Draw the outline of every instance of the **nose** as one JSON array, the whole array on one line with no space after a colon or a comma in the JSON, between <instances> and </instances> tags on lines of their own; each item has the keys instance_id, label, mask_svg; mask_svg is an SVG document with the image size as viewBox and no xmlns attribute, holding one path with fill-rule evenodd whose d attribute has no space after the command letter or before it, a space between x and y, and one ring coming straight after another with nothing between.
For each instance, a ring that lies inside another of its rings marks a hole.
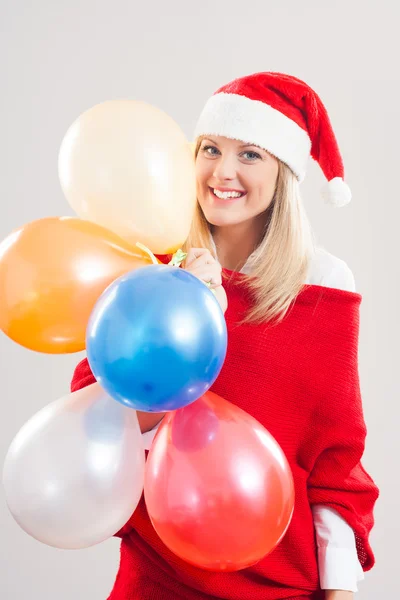
<instances>
[{"instance_id":1,"label":"nose","mask_svg":"<svg viewBox=\"0 0 400 600\"><path fill-rule=\"evenodd\" d=\"M215 162L215 166L213 176L217 181L232 180L236 178L236 173L235 158L227 153L226 155L221 155Z\"/></svg>"}]
</instances>

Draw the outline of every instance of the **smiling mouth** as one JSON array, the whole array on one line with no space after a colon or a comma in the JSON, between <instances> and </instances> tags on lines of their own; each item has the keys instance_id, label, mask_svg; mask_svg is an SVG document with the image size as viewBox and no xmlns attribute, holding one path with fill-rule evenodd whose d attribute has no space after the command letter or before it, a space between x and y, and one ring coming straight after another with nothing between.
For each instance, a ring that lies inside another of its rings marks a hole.
<instances>
[{"instance_id":1,"label":"smiling mouth","mask_svg":"<svg viewBox=\"0 0 400 600\"><path fill-rule=\"evenodd\" d=\"M223 191L210 187L209 188L209 189L212 195L216 198L220 200L227 201L232 201L241 198L247 194L247 192L243 191L244 192L236 191Z\"/></svg>"}]
</instances>

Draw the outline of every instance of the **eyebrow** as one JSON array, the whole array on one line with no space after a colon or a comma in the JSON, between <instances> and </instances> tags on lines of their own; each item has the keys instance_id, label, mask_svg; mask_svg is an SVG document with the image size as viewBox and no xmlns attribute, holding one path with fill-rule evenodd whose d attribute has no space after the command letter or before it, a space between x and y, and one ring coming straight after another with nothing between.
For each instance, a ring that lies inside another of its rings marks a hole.
<instances>
[{"instance_id":1,"label":"eyebrow","mask_svg":"<svg viewBox=\"0 0 400 600\"><path fill-rule=\"evenodd\" d=\"M216 141L211 138L207 137L205 137L201 140L203 141L207 140L211 142L216 145L218 145Z\"/></svg>"},{"instance_id":2,"label":"eyebrow","mask_svg":"<svg viewBox=\"0 0 400 600\"><path fill-rule=\"evenodd\" d=\"M261 147L255 144L245 143L247 144L243 144L239 147L241 148L250 146L255 147L261 149L262 149Z\"/></svg>"},{"instance_id":3,"label":"eyebrow","mask_svg":"<svg viewBox=\"0 0 400 600\"><path fill-rule=\"evenodd\" d=\"M262 148L255 144L245 143L238 146L241 148L250 146L258 148L261 150L262 150ZM208 137L204 137L203 140L207 140L218 146L218 143L214 140L213 139Z\"/></svg>"}]
</instances>

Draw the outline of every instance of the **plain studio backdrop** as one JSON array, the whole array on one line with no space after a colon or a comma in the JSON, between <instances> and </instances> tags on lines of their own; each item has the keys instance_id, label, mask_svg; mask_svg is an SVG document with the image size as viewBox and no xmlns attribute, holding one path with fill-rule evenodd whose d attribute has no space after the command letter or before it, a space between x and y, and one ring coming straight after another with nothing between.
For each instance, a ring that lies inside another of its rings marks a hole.
<instances>
[{"instance_id":1,"label":"plain studio backdrop","mask_svg":"<svg viewBox=\"0 0 400 600\"><path fill-rule=\"evenodd\" d=\"M221 84L253 72L270 70L292 74L306 81L321 96L331 118L344 160L347 180L353 192L353 202L343 209L328 208L318 194L325 180L317 164L311 161L301 192L318 240L325 248L346 261L354 273L358 291L362 294L360 344L360 376L368 435L364 464L381 489L372 541L378 564L360 585L359 600L396 597L398 592L398 541L400 532L398 516L400 438L399 433L399 332L397 311L399 294L399 145L400 133L398 112L400 88L398 27L400 10L396 2L296 0L239 2L230 0L150 2L89 0L58 1L2 0L0 19L1 45L0 152L1 200L0 239L4 238L12 229L39 218L72 214L58 182L57 159L61 141L69 125L85 110L102 101L119 98L141 99L164 110L180 124L189 140L203 103ZM113 539L86 550L58 550L41 544L22 531L9 514L2 489L0 490L1 572L0 595L5 600L67 600L72 599L105 600L112 587L119 559L119 540ZM40 408L68 392L73 367L83 355L43 355L26 350L0 334L1 361L0 456L2 465L10 442L22 425Z\"/></svg>"}]
</instances>

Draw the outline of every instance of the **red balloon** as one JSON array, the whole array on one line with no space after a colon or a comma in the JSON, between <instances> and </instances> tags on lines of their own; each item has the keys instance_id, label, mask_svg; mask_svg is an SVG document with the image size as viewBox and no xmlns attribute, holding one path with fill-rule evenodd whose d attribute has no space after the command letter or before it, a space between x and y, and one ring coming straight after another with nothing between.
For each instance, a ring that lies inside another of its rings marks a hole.
<instances>
[{"instance_id":1,"label":"red balloon","mask_svg":"<svg viewBox=\"0 0 400 600\"><path fill-rule=\"evenodd\" d=\"M256 563L271 552L283 537L290 523L294 506L294 484L289 464L281 448L276 441L260 423L244 411L212 392L208 392L200 399L188 406L166 415L149 452L146 469L144 493L148 512L156 532L167 547L179 557L196 566L213 571L233 571L245 568Z\"/></svg>"}]
</instances>

